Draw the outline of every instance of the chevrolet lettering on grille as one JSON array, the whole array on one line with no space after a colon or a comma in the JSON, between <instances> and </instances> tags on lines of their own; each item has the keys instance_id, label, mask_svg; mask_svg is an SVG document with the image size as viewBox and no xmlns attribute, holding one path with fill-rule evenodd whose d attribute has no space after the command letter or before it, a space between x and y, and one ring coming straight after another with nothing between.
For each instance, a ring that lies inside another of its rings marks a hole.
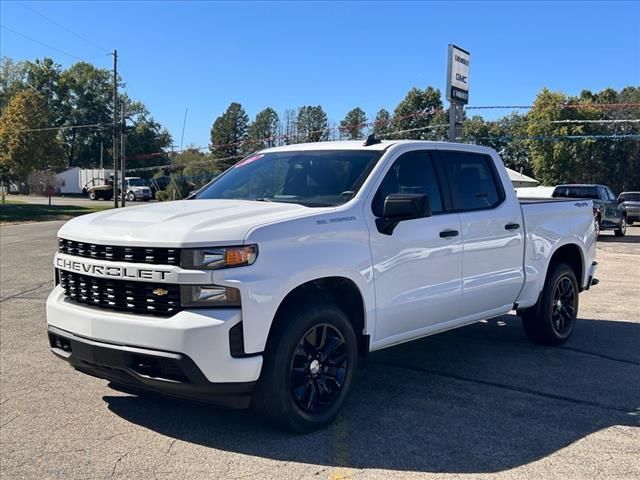
<instances>
[{"instance_id":1,"label":"chevrolet lettering on grille","mask_svg":"<svg viewBox=\"0 0 640 480\"><path fill-rule=\"evenodd\" d=\"M164 281L172 271L154 268L142 268L131 266L105 265L80 261L57 256L55 261L56 267L64 270L77 272L87 275L123 279L130 279Z\"/></svg>"}]
</instances>

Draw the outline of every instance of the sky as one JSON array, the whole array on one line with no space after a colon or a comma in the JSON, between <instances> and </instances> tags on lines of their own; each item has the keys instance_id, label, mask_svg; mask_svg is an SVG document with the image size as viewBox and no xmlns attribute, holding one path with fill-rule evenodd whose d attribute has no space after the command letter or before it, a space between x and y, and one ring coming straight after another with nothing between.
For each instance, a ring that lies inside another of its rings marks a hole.
<instances>
[{"instance_id":1,"label":"sky","mask_svg":"<svg viewBox=\"0 0 640 480\"><path fill-rule=\"evenodd\" d=\"M155 119L170 130L177 149L180 145L185 111L187 116L183 145L208 146L212 123L233 100L241 103L251 118L268 106L279 112L304 105L323 105L331 121L339 122L349 110L359 105L371 118L380 107L392 111L410 88L432 86L444 92L446 80L447 46L451 42L471 52L469 105L530 105L543 86L577 96L583 88L596 91L609 87L640 86L640 2L587 1L553 2L241 2L225 3L198 1L82 1L0 1L0 53L17 61L51 57L65 68L81 59L111 69L112 59L108 52L118 49L119 69L130 97L145 103ZM510 111L483 111L489 119Z\"/></svg>"}]
</instances>

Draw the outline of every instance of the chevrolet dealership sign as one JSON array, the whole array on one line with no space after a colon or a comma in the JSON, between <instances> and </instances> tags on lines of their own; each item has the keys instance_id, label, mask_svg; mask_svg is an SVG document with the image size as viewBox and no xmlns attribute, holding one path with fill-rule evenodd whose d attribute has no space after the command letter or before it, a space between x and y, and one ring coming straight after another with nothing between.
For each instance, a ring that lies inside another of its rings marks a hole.
<instances>
[{"instance_id":1,"label":"chevrolet dealership sign","mask_svg":"<svg viewBox=\"0 0 640 480\"><path fill-rule=\"evenodd\" d=\"M469 96L469 79L470 53L450 43L448 51L447 86L447 99L461 104L467 104Z\"/></svg>"}]
</instances>

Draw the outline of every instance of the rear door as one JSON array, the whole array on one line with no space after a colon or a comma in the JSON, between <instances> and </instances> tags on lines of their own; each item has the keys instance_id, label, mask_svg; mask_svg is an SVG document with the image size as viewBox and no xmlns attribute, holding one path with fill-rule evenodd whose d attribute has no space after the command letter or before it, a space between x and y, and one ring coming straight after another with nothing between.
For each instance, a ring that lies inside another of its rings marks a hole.
<instances>
[{"instance_id":1,"label":"rear door","mask_svg":"<svg viewBox=\"0 0 640 480\"><path fill-rule=\"evenodd\" d=\"M502 184L512 186L505 172L502 179L491 156L473 152L451 151L439 151L439 156L448 180L449 192L454 211L460 215L463 245L463 266L462 270L463 292L461 310L459 314L460 320L484 317L509 311L518 295L524 281L523 261L524 247L524 232L521 209L513 191L505 192Z\"/></svg>"},{"instance_id":2,"label":"rear door","mask_svg":"<svg viewBox=\"0 0 640 480\"><path fill-rule=\"evenodd\" d=\"M462 246L459 215L446 210L441 187L441 179L434 164L432 150L401 151L387 169L365 206L365 213L370 230L370 240L376 300L377 314L374 342L381 346L395 343L418 336L439 324L456 320L461 302ZM390 235L382 233L376 227L375 219L381 217L385 198L392 193L415 193L428 195L433 216L400 222Z\"/></svg>"}]
</instances>

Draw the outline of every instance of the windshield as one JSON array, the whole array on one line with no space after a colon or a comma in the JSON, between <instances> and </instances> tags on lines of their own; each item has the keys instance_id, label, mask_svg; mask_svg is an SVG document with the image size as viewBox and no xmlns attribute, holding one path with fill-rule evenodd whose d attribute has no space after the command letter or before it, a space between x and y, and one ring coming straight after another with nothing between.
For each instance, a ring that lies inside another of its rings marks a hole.
<instances>
[{"instance_id":1,"label":"windshield","mask_svg":"<svg viewBox=\"0 0 640 480\"><path fill-rule=\"evenodd\" d=\"M131 179L127 179L127 184L130 186L144 186L144 183L142 179L138 178L135 178Z\"/></svg>"},{"instance_id":2,"label":"windshield","mask_svg":"<svg viewBox=\"0 0 640 480\"><path fill-rule=\"evenodd\" d=\"M561 186L557 187L553 193L553 197L580 198L599 199L597 187L593 186Z\"/></svg>"},{"instance_id":3,"label":"windshield","mask_svg":"<svg viewBox=\"0 0 640 480\"><path fill-rule=\"evenodd\" d=\"M244 159L206 186L196 195L195 199L233 199L295 203L312 207L333 206L343 204L354 196L381 155L380 151L351 150L319 151L292 151L257 154Z\"/></svg>"},{"instance_id":4,"label":"windshield","mask_svg":"<svg viewBox=\"0 0 640 480\"><path fill-rule=\"evenodd\" d=\"M619 199L620 202L628 202L626 201L640 202L640 193L632 192L634 193L626 193L620 194Z\"/></svg>"}]
</instances>

